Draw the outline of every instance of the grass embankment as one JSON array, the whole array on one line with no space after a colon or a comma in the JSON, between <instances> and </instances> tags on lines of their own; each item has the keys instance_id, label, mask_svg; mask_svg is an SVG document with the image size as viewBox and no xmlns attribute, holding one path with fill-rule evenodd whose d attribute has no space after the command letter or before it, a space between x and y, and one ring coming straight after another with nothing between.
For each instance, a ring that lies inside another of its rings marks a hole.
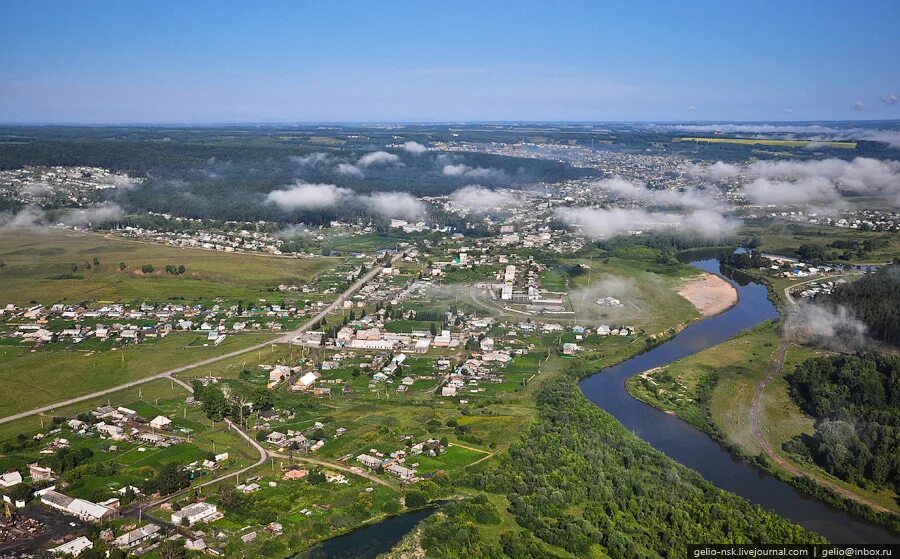
<instances>
[{"instance_id":1,"label":"grass embankment","mask_svg":"<svg viewBox=\"0 0 900 559\"><path fill-rule=\"evenodd\" d=\"M733 453L749 459L759 466L787 480L793 477L775 462L765 458L764 452L752 431L751 409L756 388L774 368L781 341L777 325L767 322L730 340L667 366L629 379L626 385L632 395L661 410L671 412L716 439ZM782 446L796 436L814 434L814 419L808 416L791 400L785 376L791 373L799 363L822 352L808 347L789 345L781 372L767 385L760 398L759 422L764 440L777 455L802 471L811 478L825 480L900 514L896 495L889 490L870 491L835 478L811 462L798 460L795 456L784 451Z\"/></svg>"},{"instance_id":2,"label":"grass embankment","mask_svg":"<svg viewBox=\"0 0 900 559\"><path fill-rule=\"evenodd\" d=\"M141 301L165 301L204 302L219 297L229 300L252 300L265 297L269 289L280 284L299 284L311 281L318 275L342 261L335 258L318 258L300 259L248 253L227 253L198 249L171 247L108 237L94 233L77 233L63 230L43 229L37 230L26 229L0 232L0 258L5 264L0 270L0 302L25 305L34 300L45 305L59 302L106 301L124 302ZM185 274L173 275L165 272L166 265L185 266ZM153 266L153 273L142 273L141 268L148 264ZM127 267L120 269L120 263Z\"/></svg>"}]
</instances>

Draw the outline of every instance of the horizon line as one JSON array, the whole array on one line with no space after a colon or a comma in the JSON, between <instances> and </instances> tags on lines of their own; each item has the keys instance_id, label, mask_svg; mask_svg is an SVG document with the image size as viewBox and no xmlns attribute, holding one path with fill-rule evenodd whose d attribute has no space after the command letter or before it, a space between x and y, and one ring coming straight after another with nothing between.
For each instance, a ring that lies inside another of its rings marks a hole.
<instances>
[{"instance_id":1,"label":"horizon line","mask_svg":"<svg viewBox=\"0 0 900 559\"><path fill-rule=\"evenodd\" d=\"M582 126L612 124L706 124L800 124L825 123L900 123L900 117L887 119L823 119L789 120L764 119L760 120L718 119L683 119L667 120L663 119L631 120L454 120L378 120L264 121L206 121L198 122L162 121L152 122L130 121L108 122L51 121L0 121L0 127L12 127L17 126L34 127L208 127L243 126L264 127L289 126L372 126L483 125L549 124Z\"/></svg>"}]
</instances>

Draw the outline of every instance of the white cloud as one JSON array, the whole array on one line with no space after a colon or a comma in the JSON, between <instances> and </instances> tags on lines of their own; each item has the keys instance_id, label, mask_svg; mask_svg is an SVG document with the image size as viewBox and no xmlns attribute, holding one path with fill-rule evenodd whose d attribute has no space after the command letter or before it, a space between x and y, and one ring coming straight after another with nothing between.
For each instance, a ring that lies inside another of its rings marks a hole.
<instances>
[{"instance_id":1,"label":"white cloud","mask_svg":"<svg viewBox=\"0 0 900 559\"><path fill-rule=\"evenodd\" d=\"M795 181L776 180L765 178L758 178L743 187L744 193L748 200L756 204L797 205L817 204L835 202L841 199L840 193L830 180L820 177L811 177Z\"/></svg>"},{"instance_id":2,"label":"white cloud","mask_svg":"<svg viewBox=\"0 0 900 559\"><path fill-rule=\"evenodd\" d=\"M45 215L40 209L33 207L27 207L14 214L6 213L0 214L0 229L8 229L40 226L44 224Z\"/></svg>"},{"instance_id":3,"label":"white cloud","mask_svg":"<svg viewBox=\"0 0 900 559\"><path fill-rule=\"evenodd\" d=\"M117 204L113 203L106 203L89 207L68 210L58 215L55 221L72 226L93 225L97 225L119 220L123 217L124 213L123 209Z\"/></svg>"},{"instance_id":4,"label":"white cloud","mask_svg":"<svg viewBox=\"0 0 900 559\"><path fill-rule=\"evenodd\" d=\"M456 191L450 195L450 201L455 207L467 209L474 213L481 213L491 211L501 211L507 208L521 204L521 199L513 191L507 190L494 190L486 188L480 185L468 185Z\"/></svg>"},{"instance_id":5,"label":"white cloud","mask_svg":"<svg viewBox=\"0 0 900 559\"><path fill-rule=\"evenodd\" d=\"M706 176L717 180L737 177L741 171L739 166L719 161L718 161L710 165L690 164L687 169L687 173L697 176Z\"/></svg>"},{"instance_id":6,"label":"white cloud","mask_svg":"<svg viewBox=\"0 0 900 559\"><path fill-rule=\"evenodd\" d=\"M356 166L348 163L339 163L336 169L339 174L356 177L363 177L364 175L363 171Z\"/></svg>"},{"instance_id":7,"label":"white cloud","mask_svg":"<svg viewBox=\"0 0 900 559\"><path fill-rule=\"evenodd\" d=\"M116 203L104 203L98 205L81 208L68 209L55 213L51 219L43 210L33 207L27 207L15 214L0 214L0 229L5 229L29 227L42 227L54 224L61 224L72 226L98 225L119 220L124 216L124 210Z\"/></svg>"},{"instance_id":8,"label":"white cloud","mask_svg":"<svg viewBox=\"0 0 900 559\"><path fill-rule=\"evenodd\" d=\"M425 204L408 193L396 192L377 192L365 195L359 195L348 189L329 184L312 184L299 181L291 186L270 192L266 197L267 202L272 203L285 210L307 209L311 210L331 208L340 205L354 205L362 207L374 214L390 218L400 218L412 220L424 219L427 213Z\"/></svg>"},{"instance_id":9,"label":"white cloud","mask_svg":"<svg viewBox=\"0 0 900 559\"><path fill-rule=\"evenodd\" d=\"M357 165L360 167L383 166L396 164L400 162L399 156L383 151L376 151L364 155L358 159Z\"/></svg>"},{"instance_id":10,"label":"white cloud","mask_svg":"<svg viewBox=\"0 0 900 559\"><path fill-rule=\"evenodd\" d=\"M898 101L898 96L894 94L889 94L882 98L882 102L887 105L895 105Z\"/></svg>"},{"instance_id":11,"label":"white cloud","mask_svg":"<svg viewBox=\"0 0 900 559\"><path fill-rule=\"evenodd\" d=\"M861 101L858 101L853 104L852 108L855 110L860 111L864 111L868 108L867 107L865 103Z\"/></svg>"},{"instance_id":12,"label":"white cloud","mask_svg":"<svg viewBox=\"0 0 900 559\"><path fill-rule=\"evenodd\" d=\"M314 184L298 181L292 186L282 189L271 191L266 197L266 202L272 203L285 210L306 209L320 209L332 207L352 195L352 191L329 184Z\"/></svg>"},{"instance_id":13,"label":"white cloud","mask_svg":"<svg viewBox=\"0 0 900 559\"><path fill-rule=\"evenodd\" d=\"M419 155L429 150L428 148L421 144L417 142L413 141L407 141L402 146L405 151L414 155Z\"/></svg>"},{"instance_id":14,"label":"white cloud","mask_svg":"<svg viewBox=\"0 0 900 559\"><path fill-rule=\"evenodd\" d=\"M830 182L835 191L883 197L896 204L900 202L900 161L885 161L868 158L856 158L850 161L833 158L811 161L757 161L747 167L748 174L753 177L775 181L780 181L785 190L789 190L784 182L790 182L800 186L791 190L799 191L784 193L784 197L798 196L798 203L804 203L803 191L816 196L822 201L827 201L835 198L824 181ZM751 183L745 187L745 192L751 196L755 190L775 194L773 185Z\"/></svg>"},{"instance_id":15,"label":"white cloud","mask_svg":"<svg viewBox=\"0 0 900 559\"><path fill-rule=\"evenodd\" d=\"M690 164L687 170L690 174L714 178L723 178L743 176L750 182L743 187L744 195L752 202L762 204L785 204L830 203L841 200L844 194L857 194L881 197L895 204L900 204L900 161L884 160L859 157L849 161L835 158L800 161L787 160L771 161L757 161L743 167L721 162L706 166Z\"/></svg>"},{"instance_id":16,"label":"white cloud","mask_svg":"<svg viewBox=\"0 0 900 559\"><path fill-rule=\"evenodd\" d=\"M855 351L865 348L869 341L866 325L859 320L846 307L823 303L809 302L804 302L790 312L786 318L784 327L785 335L790 339L825 347L837 351Z\"/></svg>"},{"instance_id":17,"label":"white cloud","mask_svg":"<svg viewBox=\"0 0 900 559\"><path fill-rule=\"evenodd\" d=\"M699 208L719 207L719 202L709 194L695 189L687 189L683 191L672 189L651 190L647 188L645 183L638 181L631 181L617 176L612 178L598 181L592 184L595 188L614 194L619 199L642 202L655 206L670 207Z\"/></svg>"},{"instance_id":18,"label":"white cloud","mask_svg":"<svg viewBox=\"0 0 900 559\"><path fill-rule=\"evenodd\" d=\"M425 204L408 193L398 192L377 192L368 195L360 196L357 200L366 207L378 214L388 218L395 218L416 221L424 219L427 213Z\"/></svg>"},{"instance_id":19,"label":"white cloud","mask_svg":"<svg viewBox=\"0 0 900 559\"><path fill-rule=\"evenodd\" d=\"M443 174L447 176L460 177L470 180L481 181L503 181L508 180L508 175L503 171L498 169L479 167L473 167L463 164L448 164L443 167Z\"/></svg>"},{"instance_id":20,"label":"white cloud","mask_svg":"<svg viewBox=\"0 0 900 559\"><path fill-rule=\"evenodd\" d=\"M307 166L312 167L326 165L330 163L332 158L328 153L317 152L306 155L289 156L290 161L300 166Z\"/></svg>"},{"instance_id":21,"label":"white cloud","mask_svg":"<svg viewBox=\"0 0 900 559\"><path fill-rule=\"evenodd\" d=\"M652 212L642 209L633 209L613 208L607 209L580 207L556 209L556 217L568 225L579 228L586 236L596 239L604 239L635 231L669 231L685 234L692 234L712 239L724 238L734 234L741 223L712 210L695 210L687 214L681 214L669 212Z\"/></svg>"}]
</instances>

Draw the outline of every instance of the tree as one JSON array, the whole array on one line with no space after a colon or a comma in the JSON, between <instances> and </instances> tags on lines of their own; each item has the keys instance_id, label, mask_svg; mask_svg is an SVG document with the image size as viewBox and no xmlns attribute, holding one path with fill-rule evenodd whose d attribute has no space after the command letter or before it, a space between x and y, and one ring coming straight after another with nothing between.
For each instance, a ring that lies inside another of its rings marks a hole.
<instances>
[{"instance_id":1,"label":"tree","mask_svg":"<svg viewBox=\"0 0 900 559\"><path fill-rule=\"evenodd\" d=\"M320 469L316 468L309 472L306 479L312 485L318 485L324 483L326 480L324 473Z\"/></svg>"},{"instance_id":2,"label":"tree","mask_svg":"<svg viewBox=\"0 0 900 559\"><path fill-rule=\"evenodd\" d=\"M232 510L242 507L244 500L244 496L232 486L221 486L218 492L218 500L223 509L228 510Z\"/></svg>"},{"instance_id":3,"label":"tree","mask_svg":"<svg viewBox=\"0 0 900 559\"><path fill-rule=\"evenodd\" d=\"M254 409L259 411L271 409L274 405L274 399L271 391L263 387L260 387L255 390L253 403Z\"/></svg>"},{"instance_id":4,"label":"tree","mask_svg":"<svg viewBox=\"0 0 900 559\"><path fill-rule=\"evenodd\" d=\"M405 495L404 502L407 508L412 508L412 509L424 507L427 503L426 498L422 492L418 491L410 491Z\"/></svg>"},{"instance_id":5,"label":"tree","mask_svg":"<svg viewBox=\"0 0 900 559\"><path fill-rule=\"evenodd\" d=\"M178 540L163 540L156 549L156 555L161 559L187 559L187 551L184 547L182 541Z\"/></svg>"},{"instance_id":6,"label":"tree","mask_svg":"<svg viewBox=\"0 0 900 559\"><path fill-rule=\"evenodd\" d=\"M164 495L170 494L189 486L191 481L190 473L177 463L170 463L165 465L155 477L145 482L143 489L144 493L150 494L157 493Z\"/></svg>"},{"instance_id":7,"label":"tree","mask_svg":"<svg viewBox=\"0 0 900 559\"><path fill-rule=\"evenodd\" d=\"M119 263L119 269L121 270L125 270L126 268L126 263L123 261Z\"/></svg>"},{"instance_id":8,"label":"tree","mask_svg":"<svg viewBox=\"0 0 900 559\"><path fill-rule=\"evenodd\" d=\"M203 390L202 399L203 408L208 418L217 421L221 421L227 413L228 407L228 403L221 389L217 386L213 385L209 385Z\"/></svg>"},{"instance_id":9,"label":"tree","mask_svg":"<svg viewBox=\"0 0 900 559\"><path fill-rule=\"evenodd\" d=\"M154 267L150 264L145 264L141 266L141 272L145 274L149 274L153 273L154 269Z\"/></svg>"}]
</instances>

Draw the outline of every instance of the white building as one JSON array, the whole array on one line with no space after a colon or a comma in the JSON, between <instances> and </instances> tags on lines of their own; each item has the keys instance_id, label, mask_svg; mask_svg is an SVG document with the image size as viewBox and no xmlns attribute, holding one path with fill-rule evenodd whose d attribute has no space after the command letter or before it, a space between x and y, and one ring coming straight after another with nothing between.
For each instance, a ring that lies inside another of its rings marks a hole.
<instances>
[{"instance_id":1,"label":"white building","mask_svg":"<svg viewBox=\"0 0 900 559\"><path fill-rule=\"evenodd\" d=\"M51 554L58 555L67 555L76 557L85 550L93 548L93 543L87 537L81 536L64 544L49 550Z\"/></svg>"},{"instance_id":2,"label":"white building","mask_svg":"<svg viewBox=\"0 0 900 559\"><path fill-rule=\"evenodd\" d=\"M128 549L135 547L145 542L155 539L160 531L160 527L155 524L148 524L148 525L132 530L124 534L113 540L113 544L119 548Z\"/></svg>"},{"instance_id":3,"label":"white building","mask_svg":"<svg viewBox=\"0 0 900 559\"><path fill-rule=\"evenodd\" d=\"M505 267L504 278L504 282L508 284L514 283L516 274L516 265L509 265Z\"/></svg>"},{"instance_id":4,"label":"white building","mask_svg":"<svg viewBox=\"0 0 900 559\"><path fill-rule=\"evenodd\" d=\"M21 475L18 471L14 470L0 475L0 487L8 488L16 485L22 483L23 479Z\"/></svg>"},{"instance_id":5,"label":"white building","mask_svg":"<svg viewBox=\"0 0 900 559\"><path fill-rule=\"evenodd\" d=\"M170 428L172 423L170 419L164 416L158 416L149 422L152 428L161 430Z\"/></svg>"},{"instance_id":6,"label":"white building","mask_svg":"<svg viewBox=\"0 0 900 559\"><path fill-rule=\"evenodd\" d=\"M193 526L196 523L206 521L214 518L218 516L217 506L211 504L203 502L189 505L178 511L172 513L171 518L171 522L179 527L186 520L189 526Z\"/></svg>"}]
</instances>

